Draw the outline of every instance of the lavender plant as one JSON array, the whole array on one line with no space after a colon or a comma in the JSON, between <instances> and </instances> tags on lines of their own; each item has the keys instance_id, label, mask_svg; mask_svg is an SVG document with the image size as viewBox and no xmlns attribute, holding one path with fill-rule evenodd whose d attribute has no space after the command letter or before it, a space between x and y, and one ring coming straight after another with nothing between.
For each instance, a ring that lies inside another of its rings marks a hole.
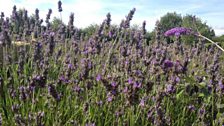
<instances>
[{"instance_id":1,"label":"lavender plant","mask_svg":"<svg viewBox=\"0 0 224 126\"><path fill-rule=\"evenodd\" d=\"M17 12L16 5L13 8L12 18L5 17L1 14L0 22L1 26L1 41L3 42L2 51L4 52L3 65L0 69L0 125L84 125L89 126L100 125L158 125L162 126L171 125L224 125L223 117L224 71L222 47L217 44L206 47L206 40L211 41L198 33L196 35L191 29L180 27L169 30L162 35L160 22L156 23L156 35L155 40L148 45L145 38L146 32L146 22L144 21L141 29L134 29L130 28L130 23L136 10L135 8L131 10L126 18L121 23L120 27L114 27L111 23L111 13L107 14L100 27L95 29L96 32L89 36L85 36L80 29L75 27L74 12L70 14L68 25L61 24L57 31L53 31L53 27L49 21L52 13L50 8L45 20L46 25L42 24L43 20L39 16L39 9L35 10L35 17L29 17L26 10L22 15ZM192 34L205 39L200 39L200 43L193 45L187 45L181 42L182 35L190 35ZM27 40L27 45L18 45L18 41L10 44L12 38L22 33L25 37L21 40ZM171 36L176 36L176 42L168 44L165 38ZM13 31L17 24L21 28L20 33ZM58 11L62 12L62 4L60 0L58 3ZM35 39L31 38L33 33Z\"/></svg>"}]
</instances>

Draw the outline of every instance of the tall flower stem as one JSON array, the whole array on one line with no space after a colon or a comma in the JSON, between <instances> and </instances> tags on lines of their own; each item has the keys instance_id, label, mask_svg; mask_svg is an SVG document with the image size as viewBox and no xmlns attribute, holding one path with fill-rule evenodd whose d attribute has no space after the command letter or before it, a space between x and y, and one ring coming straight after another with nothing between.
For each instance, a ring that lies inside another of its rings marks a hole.
<instances>
[{"instance_id":1,"label":"tall flower stem","mask_svg":"<svg viewBox=\"0 0 224 126\"><path fill-rule=\"evenodd\" d=\"M224 49L216 43L210 39L204 36L199 33L199 34L196 36L201 37L207 40L218 47L218 48L224 52Z\"/></svg>"},{"instance_id":2,"label":"tall flower stem","mask_svg":"<svg viewBox=\"0 0 224 126\"><path fill-rule=\"evenodd\" d=\"M3 48L4 48L2 44L0 44L0 51L1 49L0 56L0 65L4 67L3 65L5 64L3 64L4 60L4 52Z\"/></svg>"},{"instance_id":3,"label":"tall flower stem","mask_svg":"<svg viewBox=\"0 0 224 126\"><path fill-rule=\"evenodd\" d=\"M60 13L61 25L63 21L62 20L62 15L60 11Z\"/></svg>"}]
</instances>

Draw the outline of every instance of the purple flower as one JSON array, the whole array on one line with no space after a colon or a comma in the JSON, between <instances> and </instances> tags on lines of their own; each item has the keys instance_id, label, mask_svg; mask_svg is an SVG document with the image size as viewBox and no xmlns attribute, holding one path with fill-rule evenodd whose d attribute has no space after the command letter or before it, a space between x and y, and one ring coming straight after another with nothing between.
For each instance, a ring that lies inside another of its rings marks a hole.
<instances>
[{"instance_id":1,"label":"purple flower","mask_svg":"<svg viewBox=\"0 0 224 126\"><path fill-rule=\"evenodd\" d=\"M55 32L50 32L50 36L53 36L51 37L55 36Z\"/></svg>"},{"instance_id":2,"label":"purple flower","mask_svg":"<svg viewBox=\"0 0 224 126\"><path fill-rule=\"evenodd\" d=\"M82 59L81 60L81 66L85 67L86 61L86 59L84 58Z\"/></svg>"},{"instance_id":3,"label":"purple flower","mask_svg":"<svg viewBox=\"0 0 224 126\"><path fill-rule=\"evenodd\" d=\"M101 106L103 103L101 100L99 101L97 101L97 105Z\"/></svg>"},{"instance_id":4,"label":"purple flower","mask_svg":"<svg viewBox=\"0 0 224 126\"><path fill-rule=\"evenodd\" d=\"M219 87L222 92L224 91L224 84L222 80L221 79L218 83Z\"/></svg>"},{"instance_id":5,"label":"purple flower","mask_svg":"<svg viewBox=\"0 0 224 126\"><path fill-rule=\"evenodd\" d=\"M88 64L88 69L91 69L93 66L92 62L88 60L87 64L88 62L87 66Z\"/></svg>"},{"instance_id":6,"label":"purple flower","mask_svg":"<svg viewBox=\"0 0 224 126\"><path fill-rule=\"evenodd\" d=\"M13 104L11 108L14 113L18 113L19 110L21 106L19 104L15 104L14 106Z\"/></svg>"},{"instance_id":7,"label":"purple flower","mask_svg":"<svg viewBox=\"0 0 224 126\"><path fill-rule=\"evenodd\" d=\"M153 121L154 120L153 117L153 112L151 108L147 113L147 116L148 120Z\"/></svg>"},{"instance_id":8,"label":"purple flower","mask_svg":"<svg viewBox=\"0 0 224 126\"><path fill-rule=\"evenodd\" d=\"M71 13L69 19L69 25L72 26L73 26L74 20L74 13Z\"/></svg>"},{"instance_id":9,"label":"purple flower","mask_svg":"<svg viewBox=\"0 0 224 126\"><path fill-rule=\"evenodd\" d=\"M170 94L175 92L175 88L172 84L168 84L170 85L167 85L166 90L166 92Z\"/></svg>"},{"instance_id":10,"label":"purple flower","mask_svg":"<svg viewBox=\"0 0 224 126\"><path fill-rule=\"evenodd\" d=\"M117 85L117 83L113 81L111 84L112 87L116 87Z\"/></svg>"},{"instance_id":11,"label":"purple flower","mask_svg":"<svg viewBox=\"0 0 224 126\"><path fill-rule=\"evenodd\" d=\"M110 30L109 32L108 35L111 39L113 35L113 34Z\"/></svg>"},{"instance_id":12,"label":"purple flower","mask_svg":"<svg viewBox=\"0 0 224 126\"><path fill-rule=\"evenodd\" d=\"M130 63L129 62L127 59L125 62L126 65Z\"/></svg>"},{"instance_id":13,"label":"purple flower","mask_svg":"<svg viewBox=\"0 0 224 126\"><path fill-rule=\"evenodd\" d=\"M164 33L165 36L173 36L176 35L174 36L179 37L181 35L190 35L192 31L191 29L182 27L175 27L177 28L173 28L169 30Z\"/></svg>"},{"instance_id":14,"label":"purple flower","mask_svg":"<svg viewBox=\"0 0 224 126\"><path fill-rule=\"evenodd\" d=\"M110 102L113 100L113 96L111 92L110 92L108 93L107 94L107 101Z\"/></svg>"},{"instance_id":15,"label":"purple flower","mask_svg":"<svg viewBox=\"0 0 224 126\"><path fill-rule=\"evenodd\" d=\"M99 73L96 78L97 81L100 81L102 77L101 76Z\"/></svg>"},{"instance_id":16,"label":"purple flower","mask_svg":"<svg viewBox=\"0 0 224 126\"><path fill-rule=\"evenodd\" d=\"M175 82L178 82L176 83L180 82L180 78L178 77L176 77L175 80Z\"/></svg>"},{"instance_id":17,"label":"purple flower","mask_svg":"<svg viewBox=\"0 0 224 126\"><path fill-rule=\"evenodd\" d=\"M57 91L55 86L52 84L50 84L48 88L48 91L50 95L52 95L53 98L55 98L55 100L59 101L60 100L60 96Z\"/></svg>"},{"instance_id":18,"label":"purple flower","mask_svg":"<svg viewBox=\"0 0 224 126\"><path fill-rule=\"evenodd\" d=\"M133 87L134 88L140 88L141 87L141 83L139 82L134 82Z\"/></svg>"},{"instance_id":19,"label":"purple flower","mask_svg":"<svg viewBox=\"0 0 224 126\"><path fill-rule=\"evenodd\" d=\"M61 12L62 12L62 2L59 0L58 3L58 11Z\"/></svg>"},{"instance_id":20,"label":"purple flower","mask_svg":"<svg viewBox=\"0 0 224 126\"><path fill-rule=\"evenodd\" d=\"M42 48L42 45L39 41L36 45L36 48Z\"/></svg>"},{"instance_id":21,"label":"purple flower","mask_svg":"<svg viewBox=\"0 0 224 126\"><path fill-rule=\"evenodd\" d=\"M128 87L126 87L123 89L123 93L127 93L128 91Z\"/></svg>"},{"instance_id":22,"label":"purple flower","mask_svg":"<svg viewBox=\"0 0 224 126\"><path fill-rule=\"evenodd\" d=\"M129 78L128 80L128 84L131 84L129 85L133 84L133 80L130 76Z\"/></svg>"},{"instance_id":23,"label":"purple flower","mask_svg":"<svg viewBox=\"0 0 224 126\"><path fill-rule=\"evenodd\" d=\"M96 126L95 123L88 123L84 126Z\"/></svg>"},{"instance_id":24,"label":"purple flower","mask_svg":"<svg viewBox=\"0 0 224 126\"><path fill-rule=\"evenodd\" d=\"M59 80L65 82L66 80L65 76L63 75L61 76L60 76Z\"/></svg>"},{"instance_id":25,"label":"purple flower","mask_svg":"<svg viewBox=\"0 0 224 126\"><path fill-rule=\"evenodd\" d=\"M107 99L108 102L111 102L113 98L112 96L108 96Z\"/></svg>"},{"instance_id":26,"label":"purple flower","mask_svg":"<svg viewBox=\"0 0 224 126\"><path fill-rule=\"evenodd\" d=\"M19 96L20 100L21 100L25 101L28 97L27 90L26 92L26 87L22 86L20 87L19 88L19 94L20 92Z\"/></svg>"},{"instance_id":27,"label":"purple flower","mask_svg":"<svg viewBox=\"0 0 224 126\"><path fill-rule=\"evenodd\" d=\"M199 114L202 115L205 113L205 109L204 108L200 108L199 110Z\"/></svg>"},{"instance_id":28,"label":"purple flower","mask_svg":"<svg viewBox=\"0 0 224 126\"><path fill-rule=\"evenodd\" d=\"M111 19L111 14L109 13L105 16L107 17L106 22L107 26L110 27Z\"/></svg>"},{"instance_id":29,"label":"purple flower","mask_svg":"<svg viewBox=\"0 0 224 126\"><path fill-rule=\"evenodd\" d=\"M191 112L192 111L196 110L195 106L193 105L189 105L188 108Z\"/></svg>"},{"instance_id":30,"label":"purple flower","mask_svg":"<svg viewBox=\"0 0 224 126\"><path fill-rule=\"evenodd\" d=\"M178 59L175 63L175 73L181 73L183 71L183 67L179 60Z\"/></svg>"},{"instance_id":31,"label":"purple flower","mask_svg":"<svg viewBox=\"0 0 224 126\"><path fill-rule=\"evenodd\" d=\"M114 95L116 95L116 90L112 90L111 93Z\"/></svg>"},{"instance_id":32,"label":"purple flower","mask_svg":"<svg viewBox=\"0 0 224 126\"><path fill-rule=\"evenodd\" d=\"M180 78L177 76L172 76L171 79L174 84L175 84L180 82Z\"/></svg>"},{"instance_id":33,"label":"purple flower","mask_svg":"<svg viewBox=\"0 0 224 126\"><path fill-rule=\"evenodd\" d=\"M142 30L144 35L145 35L147 31L146 30L146 21L143 21L142 26Z\"/></svg>"},{"instance_id":34,"label":"purple flower","mask_svg":"<svg viewBox=\"0 0 224 126\"><path fill-rule=\"evenodd\" d=\"M49 20L52 13L52 9L49 9L46 19Z\"/></svg>"},{"instance_id":35,"label":"purple flower","mask_svg":"<svg viewBox=\"0 0 224 126\"><path fill-rule=\"evenodd\" d=\"M39 10L37 8L35 11L35 16L36 20L39 20Z\"/></svg>"},{"instance_id":36,"label":"purple flower","mask_svg":"<svg viewBox=\"0 0 224 126\"><path fill-rule=\"evenodd\" d=\"M143 99L142 98L139 105L142 107L146 106L145 105L145 100Z\"/></svg>"},{"instance_id":37,"label":"purple flower","mask_svg":"<svg viewBox=\"0 0 224 126\"><path fill-rule=\"evenodd\" d=\"M135 72L137 76L141 76L142 74L141 70L136 70Z\"/></svg>"},{"instance_id":38,"label":"purple flower","mask_svg":"<svg viewBox=\"0 0 224 126\"><path fill-rule=\"evenodd\" d=\"M73 91L78 92L76 93L80 93L80 92L82 89L78 86L74 86Z\"/></svg>"},{"instance_id":39,"label":"purple flower","mask_svg":"<svg viewBox=\"0 0 224 126\"><path fill-rule=\"evenodd\" d=\"M134 7L132 10L131 9L127 17L126 18L126 19L123 23L122 21L122 26L125 28L129 28L130 26L130 21L131 21L136 10Z\"/></svg>"},{"instance_id":40,"label":"purple flower","mask_svg":"<svg viewBox=\"0 0 224 126\"><path fill-rule=\"evenodd\" d=\"M170 68L174 66L172 65L174 65L172 61L168 60L165 60L164 63L164 67L166 68Z\"/></svg>"},{"instance_id":41,"label":"purple flower","mask_svg":"<svg viewBox=\"0 0 224 126\"><path fill-rule=\"evenodd\" d=\"M70 62L68 65L69 70L70 68L71 70L73 66Z\"/></svg>"},{"instance_id":42,"label":"purple flower","mask_svg":"<svg viewBox=\"0 0 224 126\"><path fill-rule=\"evenodd\" d=\"M4 12L1 12L1 13L0 17L3 18L4 18Z\"/></svg>"}]
</instances>

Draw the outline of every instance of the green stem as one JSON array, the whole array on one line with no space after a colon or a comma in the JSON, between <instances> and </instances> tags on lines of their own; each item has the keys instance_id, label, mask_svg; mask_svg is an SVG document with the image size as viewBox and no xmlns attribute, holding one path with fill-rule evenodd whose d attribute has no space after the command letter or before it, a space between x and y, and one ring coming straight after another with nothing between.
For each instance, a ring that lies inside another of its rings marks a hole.
<instances>
[{"instance_id":1,"label":"green stem","mask_svg":"<svg viewBox=\"0 0 224 126\"><path fill-rule=\"evenodd\" d=\"M215 122L215 121L213 117L214 115L214 86L213 84L212 97L212 123L214 126Z\"/></svg>"},{"instance_id":2,"label":"green stem","mask_svg":"<svg viewBox=\"0 0 224 126\"><path fill-rule=\"evenodd\" d=\"M113 48L114 50L115 45L117 42L117 38L116 38L113 43L111 49L109 51L108 56L106 61L105 68L106 68L108 64L112 54Z\"/></svg>"},{"instance_id":3,"label":"green stem","mask_svg":"<svg viewBox=\"0 0 224 126\"><path fill-rule=\"evenodd\" d=\"M61 22L62 24L62 15L60 11L60 14Z\"/></svg>"}]
</instances>

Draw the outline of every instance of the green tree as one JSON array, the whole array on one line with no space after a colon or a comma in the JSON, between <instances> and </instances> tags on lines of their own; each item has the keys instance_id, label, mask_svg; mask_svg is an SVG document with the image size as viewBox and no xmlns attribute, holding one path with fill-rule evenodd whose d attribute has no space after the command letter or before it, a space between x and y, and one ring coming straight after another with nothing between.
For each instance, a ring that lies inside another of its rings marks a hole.
<instances>
[{"instance_id":1,"label":"green tree","mask_svg":"<svg viewBox=\"0 0 224 126\"><path fill-rule=\"evenodd\" d=\"M190 28L194 31L198 31L199 32L204 36L211 39L215 36L215 33L213 29L206 24L206 22L204 22L199 18L195 16L191 15L187 15L183 17L175 12L171 13L168 13L161 17L159 22L161 26L161 34L163 34L168 30L175 27L185 27ZM182 41L187 43L191 43L199 41L193 36L182 36ZM172 42L173 40L174 39L169 37L167 40L168 43Z\"/></svg>"},{"instance_id":2,"label":"green tree","mask_svg":"<svg viewBox=\"0 0 224 126\"><path fill-rule=\"evenodd\" d=\"M223 42L224 44L224 35L222 35L220 36L214 37L213 40L217 42Z\"/></svg>"},{"instance_id":3,"label":"green tree","mask_svg":"<svg viewBox=\"0 0 224 126\"><path fill-rule=\"evenodd\" d=\"M61 24L63 24L65 27L65 25L60 18L54 17L51 23L53 30L56 31L59 29Z\"/></svg>"},{"instance_id":4,"label":"green tree","mask_svg":"<svg viewBox=\"0 0 224 126\"><path fill-rule=\"evenodd\" d=\"M161 29L160 33L163 34L168 30L175 27L180 27L182 24L182 17L181 15L176 13L177 12L172 12L174 13L168 13L161 17L159 21L159 22ZM170 38L170 37L166 39L167 43L171 43L173 40L173 38ZM155 29L154 29L151 35L153 36L151 37L155 39Z\"/></svg>"},{"instance_id":5,"label":"green tree","mask_svg":"<svg viewBox=\"0 0 224 126\"><path fill-rule=\"evenodd\" d=\"M220 36L217 36L212 39L213 41L217 42L220 46L224 47L224 35Z\"/></svg>"},{"instance_id":6,"label":"green tree","mask_svg":"<svg viewBox=\"0 0 224 126\"><path fill-rule=\"evenodd\" d=\"M187 15L183 17L182 26L185 27L190 28L194 31L200 32L202 35L208 38L212 39L215 35L215 33L213 29L206 24L206 22L201 22L203 21L199 18L195 16L191 15ZM197 41L194 36L183 36L182 39L184 42L189 43L195 42Z\"/></svg>"},{"instance_id":7,"label":"green tree","mask_svg":"<svg viewBox=\"0 0 224 126\"><path fill-rule=\"evenodd\" d=\"M99 27L100 26L96 24L92 24L82 29L81 32L85 35L89 37L94 34L96 33L96 31Z\"/></svg>"},{"instance_id":8,"label":"green tree","mask_svg":"<svg viewBox=\"0 0 224 126\"><path fill-rule=\"evenodd\" d=\"M159 22L161 25L161 33L164 33L168 30L175 27L180 27L182 23L182 19L181 15L176 13L177 12L172 12L174 13L168 13L165 15L161 17Z\"/></svg>"},{"instance_id":9,"label":"green tree","mask_svg":"<svg viewBox=\"0 0 224 126\"><path fill-rule=\"evenodd\" d=\"M150 31L152 32L146 32L145 38L146 40L147 45L150 45L150 42L151 44L154 39L155 41L155 35L154 31Z\"/></svg>"}]
</instances>

